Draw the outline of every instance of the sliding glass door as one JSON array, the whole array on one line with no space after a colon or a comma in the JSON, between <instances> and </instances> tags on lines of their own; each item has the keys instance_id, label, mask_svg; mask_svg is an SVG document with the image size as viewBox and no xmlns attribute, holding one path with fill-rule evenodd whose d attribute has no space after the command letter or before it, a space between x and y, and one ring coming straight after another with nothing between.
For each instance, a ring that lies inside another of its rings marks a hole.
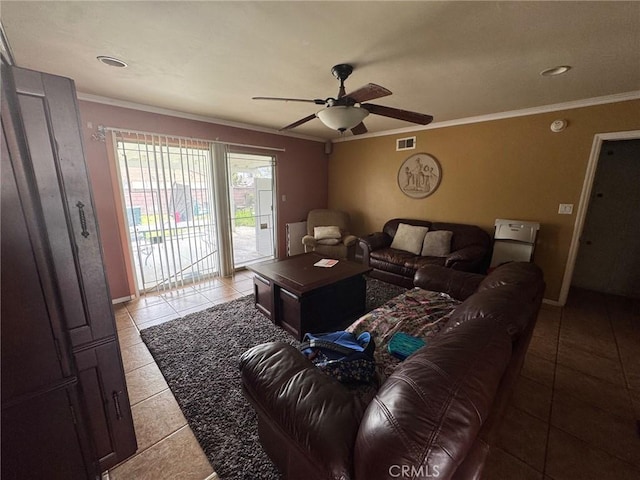
<instances>
[{"instance_id":1,"label":"sliding glass door","mask_svg":"<svg viewBox=\"0 0 640 480\"><path fill-rule=\"evenodd\" d=\"M113 131L114 147L116 154L133 266L136 273L137 289L143 292L173 288L220 274L227 275L249 264L275 256L275 243L274 180L275 156L252 153L230 152L225 145L185 138L150 134Z\"/></svg>"},{"instance_id":2,"label":"sliding glass door","mask_svg":"<svg viewBox=\"0 0 640 480\"><path fill-rule=\"evenodd\" d=\"M232 236L234 268L240 268L258 261L274 258L275 253L274 228L275 223L274 200L274 165L275 161L274 156L232 152L227 155L229 186L229 199Z\"/></svg>"},{"instance_id":3,"label":"sliding glass door","mask_svg":"<svg viewBox=\"0 0 640 480\"><path fill-rule=\"evenodd\" d=\"M114 138L131 249L138 289L142 291L164 290L216 275L219 270L216 221L213 205L213 181L209 143L144 134L129 134L114 132Z\"/></svg>"}]
</instances>

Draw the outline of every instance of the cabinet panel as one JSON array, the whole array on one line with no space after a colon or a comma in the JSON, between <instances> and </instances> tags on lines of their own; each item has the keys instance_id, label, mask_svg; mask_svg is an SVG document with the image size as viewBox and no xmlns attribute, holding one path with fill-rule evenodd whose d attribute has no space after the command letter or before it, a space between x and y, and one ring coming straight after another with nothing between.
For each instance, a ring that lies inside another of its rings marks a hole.
<instances>
[{"instance_id":1,"label":"cabinet panel","mask_svg":"<svg viewBox=\"0 0 640 480\"><path fill-rule=\"evenodd\" d=\"M85 159L83 138L80 127L81 123L73 81L62 77L47 75L42 78L50 114L49 118L52 135L56 140L58 168L64 184L64 196L69 214L69 224L71 235L76 247L77 259L77 266L85 298L85 307L88 313L89 326L94 340L115 335L115 324L110 295L103 264L103 256L99 236L99 228L95 216L95 209Z\"/></svg>"},{"instance_id":2,"label":"cabinet panel","mask_svg":"<svg viewBox=\"0 0 640 480\"><path fill-rule=\"evenodd\" d=\"M272 282L257 275L254 275L254 288L255 306L270 319L274 320L275 318L273 310L273 303L274 287Z\"/></svg>"},{"instance_id":3,"label":"cabinet panel","mask_svg":"<svg viewBox=\"0 0 640 480\"><path fill-rule=\"evenodd\" d=\"M19 157L11 159L4 132L10 126L3 117L2 151L1 160L1 198L2 210L0 236L0 249L2 280L0 289L1 323L2 401L42 388L72 374L70 366L59 358L58 348L63 348L64 342L57 339L62 336L61 313L54 302L47 303L40 278L34 252L38 251L38 216L32 215L30 219L32 230L37 238L31 239L20 199L12 159L18 169L22 167ZM28 189L24 194L26 203L30 200ZM49 315L56 317L53 322L49 321Z\"/></svg>"},{"instance_id":4,"label":"cabinet panel","mask_svg":"<svg viewBox=\"0 0 640 480\"><path fill-rule=\"evenodd\" d=\"M69 268L75 264L71 241L68 230L67 220L61 195L60 182L55 165L52 147L48 134L45 106L41 98L25 97L19 99L22 114L25 118L23 122L27 141L32 162L37 191L38 191L44 216L45 226L51 250L56 253L53 259L55 270L54 274L60 287L60 294L65 305L65 317L67 327L73 329L86 324L80 287L74 270Z\"/></svg>"},{"instance_id":5,"label":"cabinet panel","mask_svg":"<svg viewBox=\"0 0 640 480\"><path fill-rule=\"evenodd\" d=\"M98 231L84 157L74 86L72 80L21 69L13 69L20 107L39 192L43 200L47 230L54 244L56 273L64 298L65 306L69 305L67 322L72 344L76 346L89 342L115 335L115 326L109 292L105 277ZM75 269L69 269L69 265L75 265Z\"/></svg>"},{"instance_id":6,"label":"cabinet panel","mask_svg":"<svg viewBox=\"0 0 640 480\"><path fill-rule=\"evenodd\" d=\"M88 460L77 433L75 423L78 404L72 389L58 389L2 410L2 454L1 467L3 480L50 479L79 480L98 477L97 465Z\"/></svg>"},{"instance_id":7,"label":"cabinet panel","mask_svg":"<svg viewBox=\"0 0 640 480\"><path fill-rule=\"evenodd\" d=\"M131 433L133 429L133 422L117 343L113 341L75 354L80 386L89 414L88 421L102 470L107 469L134 453L137 448L135 438Z\"/></svg>"},{"instance_id":8,"label":"cabinet panel","mask_svg":"<svg viewBox=\"0 0 640 480\"><path fill-rule=\"evenodd\" d=\"M276 295L278 308L277 313L278 324L284 329L288 331L296 338L300 339L301 335L302 335L300 322L301 310L301 301L299 297L276 285Z\"/></svg>"}]
</instances>

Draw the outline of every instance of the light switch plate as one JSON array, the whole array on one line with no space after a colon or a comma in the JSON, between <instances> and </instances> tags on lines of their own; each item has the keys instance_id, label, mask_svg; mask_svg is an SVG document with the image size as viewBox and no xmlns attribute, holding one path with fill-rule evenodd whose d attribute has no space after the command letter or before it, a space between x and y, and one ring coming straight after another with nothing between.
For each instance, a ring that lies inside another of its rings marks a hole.
<instances>
[{"instance_id":1,"label":"light switch plate","mask_svg":"<svg viewBox=\"0 0 640 480\"><path fill-rule=\"evenodd\" d=\"M573 204L559 204L558 214L565 214L569 215L572 214L573 210Z\"/></svg>"}]
</instances>

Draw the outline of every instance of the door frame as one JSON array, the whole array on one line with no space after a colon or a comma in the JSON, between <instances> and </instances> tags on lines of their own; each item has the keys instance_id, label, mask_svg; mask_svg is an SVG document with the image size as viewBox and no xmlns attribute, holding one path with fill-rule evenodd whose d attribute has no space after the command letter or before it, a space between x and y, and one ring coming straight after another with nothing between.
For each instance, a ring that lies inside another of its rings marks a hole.
<instances>
[{"instance_id":1,"label":"door frame","mask_svg":"<svg viewBox=\"0 0 640 480\"><path fill-rule=\"evenodd\" d=\"M273 259L279 258L278 254L279 250L278 229L278 214L279 210L277 201L278 175L278 158L276 152L266 150L262 148L243 145L239 148L235 148L232 144L227 154L225 162L225 167L229 175L229 179L227 183L227 195L229 198L232 194L230 187L230 172L229 163L232 155L236 154L241 155L243 154L266 157L270 157L271 175L272 219L272 224ZM231 252L233 260L233 272L245 270L248 265L236 266L235 254L232 240L231 248ZM231 207L231 202L229 202L229 209L228 214L230 221L232 216Z\"/></svg>"},{"instance_id":2,"label":"door frame","mask_svg":"<svg viewBox=\"0 0 640 480\"><path fill-rule=\"evenodd\" d=\"M593 185L603 143L606 141L640 139L640 130L627 131L595 134L586 171L576 216L573 233L558 302L559 306L564 306L566 303L572 280L579 247L579 241L583 232L586 216L590 201Z\"/></svg>"}]
</instances>

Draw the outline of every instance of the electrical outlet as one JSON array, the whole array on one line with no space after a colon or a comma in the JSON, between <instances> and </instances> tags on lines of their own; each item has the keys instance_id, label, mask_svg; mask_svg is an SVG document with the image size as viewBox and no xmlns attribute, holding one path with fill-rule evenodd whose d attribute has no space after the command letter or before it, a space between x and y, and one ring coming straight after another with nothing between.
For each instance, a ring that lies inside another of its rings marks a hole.
<instances>
[{"instance_id":1,"label":"electrical outlet","mask_svg":"<svg viewBox=\"0 0 640 480\"><path fill-rule=\"evenodd\" d=\"M573 211L573 204L559 204L558 214L562 214L571 215Z\"/></svg>"}]
</instances>

